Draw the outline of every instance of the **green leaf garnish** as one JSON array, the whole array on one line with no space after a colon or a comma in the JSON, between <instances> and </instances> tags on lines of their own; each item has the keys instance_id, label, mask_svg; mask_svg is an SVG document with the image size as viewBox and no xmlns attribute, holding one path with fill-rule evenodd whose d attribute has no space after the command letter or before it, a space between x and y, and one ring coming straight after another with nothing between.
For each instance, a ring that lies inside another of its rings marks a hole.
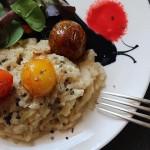
<instances>
[{"instance_id":1,"label":"green leaf garnish","mask_svg":"<svg viewBox=\"0 0 150 150\"><path fill-rule=\"evenodd\" d=\"M4 9L2 4L0 2L0 17L4 15L5 13Z\"/></svg>"},{"instance_id":2,"label":"green leaf garnish","mask_svg":"<svg viewBox=\"0 0 150 150\"><path fill-rule=\"evenodd\" d=\"M22 36L24 32L24 31L20 23L14 20L11 23L6 26L1 26L0 35L0 47L9 47L16 43ZM4 16L6 13L2 4L0 2L0 17Z\"/></svg>"},{"instance_id":3,"label":"green leaf garnish","mask_svg":"<svg viewBox=\"0 0 150 150\"><path fill-rule=\"evenodd\" d=\"M29 25L32 29L38 32L41 32L45 26L46 21L45 18L44 14L40 8L38 4L38 3L33 0L27 0L21 1L23 0L17 0L16 2L11 5L12 10L17 14L23 18Z\"/></svg>"},{"instance_id":4,"label":"green leaf garnish","mask_svg":"<svg viewBox=\"0 0 150 150\"><path fill-rule=\"evenodd\" d=\"M3 28L3 29L0 30L0 48L2 48L6 46L8 42L9 39L8 35L8 31L7 30Z\"/></svg>"},{"instance_id":5,"label":"green leaf garnish","mask_svg":"<svg viewBox=\"0 0 150 150\"><path fill-rule=\"evenodd\" d=\"M13 22L12 20L12 22L7 28L9 35L9 39L6 45L5 46L5 47L9 47L15 44L22 36L24 32L23 28L21 27L20 23L14 20Z\"/></svg>"},{"instance_id":6,"label":"green leaf garnish","mask_svg":"<svg viewBox=\"0 0 150 150\"><path fill-rule=\"evenodd\" d=\"M33 1L37 2L38 6L41 7L43 6L43 4L42 0L35 0Z\"/></svg>"}]
</instances>

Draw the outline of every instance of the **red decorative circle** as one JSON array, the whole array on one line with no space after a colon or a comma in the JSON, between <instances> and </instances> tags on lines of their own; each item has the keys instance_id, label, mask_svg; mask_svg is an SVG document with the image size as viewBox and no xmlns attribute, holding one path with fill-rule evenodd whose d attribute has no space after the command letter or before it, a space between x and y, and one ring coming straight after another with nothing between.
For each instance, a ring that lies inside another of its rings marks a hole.
<instances>
[{"instance_id":1,"label":"red decorative circle","mask_svg":"<svg viewBox=\"0 0 150 150\"><path fill-rule=\"evenodd\" d=\"M127 16L124 10L123 6L120 2L112 0L98 0L93 4L91 5L87 13L86 21L87 21L88 26L92 29L98 34L102 35L103 36L107 39L112 41L116 41L122 37L124 35L127 28Z\"/></svg>"}]
</instances>

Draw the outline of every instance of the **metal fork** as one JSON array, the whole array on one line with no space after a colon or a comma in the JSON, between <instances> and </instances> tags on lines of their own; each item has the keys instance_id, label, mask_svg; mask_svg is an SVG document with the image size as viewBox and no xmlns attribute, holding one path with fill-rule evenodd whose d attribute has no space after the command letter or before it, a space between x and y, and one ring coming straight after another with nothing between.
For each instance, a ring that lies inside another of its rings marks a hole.
<instances>
[{"instance_id":1,"label":"metal fork","mask_svg":"<svg viewBox=\"0 0 150 150\"><path fill-rule=\"evenodd\" d=\"M110 114L121 118L131 122L145 127L150 128L150 100L141 98L133 97L119 94L107 92L103 92L102 95L101 99L102 101L97 105L97 109ZM127 116L127 114L131 114L133 116ZM133 110L129 109L131 108L136 108ZM126 113L126 115L121 113L124 112ZM124 106L129 106L125 108ZM119 107L118 105L119 103ZM141 112L138 112L139 111Z\"/></svg>"}]
</instances>

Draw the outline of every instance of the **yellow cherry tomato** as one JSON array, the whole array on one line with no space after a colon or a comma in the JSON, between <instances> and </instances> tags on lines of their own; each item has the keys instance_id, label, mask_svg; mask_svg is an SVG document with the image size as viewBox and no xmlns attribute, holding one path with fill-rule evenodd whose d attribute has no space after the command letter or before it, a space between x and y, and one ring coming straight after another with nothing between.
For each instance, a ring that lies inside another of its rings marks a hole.
<instances>
[{"instance_id":1,"label":"yellow cherry tomato","mask_svg":"<svg viewBox=\"0 0 150 150\"><path fill-rule=\"evenodd\" d=\"M56 84L56 75L55 70L51 62L47 59L32 59L24 65L21 75L22 85L29 91L31 95L37 97L41 96L45 96L46 95L52 91Z\"/></svg>"}]
</instances>

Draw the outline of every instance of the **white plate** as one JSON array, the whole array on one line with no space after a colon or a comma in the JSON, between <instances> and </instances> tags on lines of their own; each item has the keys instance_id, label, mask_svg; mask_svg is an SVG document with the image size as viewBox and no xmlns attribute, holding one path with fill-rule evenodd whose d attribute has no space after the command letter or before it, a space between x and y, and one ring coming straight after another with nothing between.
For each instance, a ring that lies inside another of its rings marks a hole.
<instances>
[{"instance_id":1,"label":"white plate","mask_svg":"<svg viewBox=\"0 0 150 150\"><path fill-rule=\"evenodd\" d=\"M122 38L131 45L139 44L139 48L129 53L138 61L135 65L129 58L122 56L118 56L116 62L112 64L105 67L108 76L107 80L106 91L110 91L134 96L143 97L144 95L150 80L150 37L150 5L148 4L148 0L120 0L124 6L127 13L129 22L128 27L128 33ZM99 113L95 110L94 112L89 112L83 119L75 128L74 134L70 132L64 133L57 133L54 135L55 139L51 142L50 136L46 136L39 140L32 146L21 145L19 144L17 145L9 141L4 140L0 140L1 150L51 150L65 150L69 149L74 150L93 150L101 148L113 139L125 126L127 122L120 119L115 119L104 115ZM77 7L77 12L82 19L84 19L87 10L89 6L94 0L68 0L69 3ZM126 49L121 42L116 43L118 49L121 50ZM65 137L69 137L69 140L66 140Z\"/></svg>"}]
</instances>

